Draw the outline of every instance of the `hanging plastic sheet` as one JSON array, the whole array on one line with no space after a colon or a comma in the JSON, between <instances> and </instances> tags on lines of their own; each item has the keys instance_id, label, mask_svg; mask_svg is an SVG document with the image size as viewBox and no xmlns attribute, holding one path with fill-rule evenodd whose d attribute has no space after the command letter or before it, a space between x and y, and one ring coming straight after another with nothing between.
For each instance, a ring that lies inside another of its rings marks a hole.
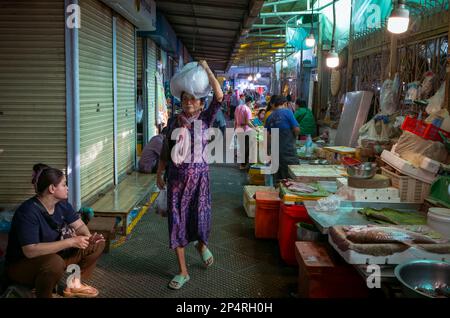
<instances>
[{"instance_id":1,"label":"hanging plastic sheet","mask_svg":"<svg viewBox=\"0 0 450 318\"><path fill-rule=\"evenodd\" d=\"M297 50L305 49L309 48L305 46L305 40L309 33L309 30L305 30L304 28L298 27L286 27L286 42Z\"/></svg>"},{"instance_id":2,"label":"hanging plastic sheet","mask_svg":"<svg viewBox=\"0 0 450 318\"><path fill-rule=\"evenodd\" d=\"M352 0L337 0L335 4L336 14L335 44L338 51L342 50L348 43L350 26L351 8ZM313 10L320 12L320 28L322 43L331 44L333 29L333 0L318 0L314 5L315 9Z\"/></svg>"}]
</instances>

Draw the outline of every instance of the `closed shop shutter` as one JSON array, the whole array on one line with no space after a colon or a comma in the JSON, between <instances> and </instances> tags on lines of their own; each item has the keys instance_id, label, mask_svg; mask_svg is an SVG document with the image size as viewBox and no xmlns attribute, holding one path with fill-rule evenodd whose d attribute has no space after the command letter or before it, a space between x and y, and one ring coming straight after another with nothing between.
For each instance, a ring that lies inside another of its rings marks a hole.
<instances>
[{"instance_id":1,"label":"closed shop shutter","mask_svg":"<svg viewBox=\"0 0 450 318\"><path fill-rule=\"evenodd\" d=\"M112 15L111 9L97 0L80 0L82 16L81 21L81 27L79 31L79 65L80 99L80 147L81 201L85 202L112 184L114 171L113 159L113 78Z\"/></svg>"},{"instance_id":2,"label":"closed shop shutter","mask_svg":"<svg viewBox=\"0 0 450 318\"><path fill-rule=\"evenodd\" d=\"M135 55L134 26L125 19L121 17L117 17L117 41L116 45L117 63L117 121L118 165L119 177L133 168L136 145L135 101Z\"/></svg>"},{"instance_id":3,"label":"closed shop shutter","mask_svg":"<svg viewBox=\"0 0 450 318\"><path fill-rule=\"evenodd\" d=\"M0 1L0 205L16 205L35 193L30 182L33 164L41 162L64 170L67 164L66 143L65 49L64 34L64 1L57 0L33 1L4 0Z\"/></svg>"},{"instance_id":4,"label":"closed shop shutter","mask_svg":"<svg viewBox=\"0 0 450 318\"><path fill-rule=\"evenodd\" d=\"M148 107L148 137L149 139L155 135L156 135L156 83L155 76L156 70L157 48L155 43L151 40L147 39L147 92L148 99L147 103Z\"/></svg>"},{"instance_id":5,"label":"closed shop shutter","mask_svg":"<svg viewBox=\"0 0 450 318\"><path fill-rule=\"evenodd\" d=\"M137 37L136 41L137 59L137 78L138 80L142 80L142 63L143 59L142 54L143 50L142 43L142 37Z\"/></svg>"}]
</instances>

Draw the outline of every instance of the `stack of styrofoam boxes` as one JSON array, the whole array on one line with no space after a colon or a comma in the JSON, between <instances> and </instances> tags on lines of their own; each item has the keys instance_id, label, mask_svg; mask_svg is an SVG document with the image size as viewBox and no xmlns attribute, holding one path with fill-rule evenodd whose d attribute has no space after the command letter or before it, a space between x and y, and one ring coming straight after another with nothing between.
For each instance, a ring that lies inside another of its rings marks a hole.
<instances>
[{"instance_id":1,"label":"stack of styrofoam boxes","mask_svg":"<svg viewBox=\"0 0 450 318\"><path fill-rule=\"evenodd\" d=\"M399 189L392 187L373 189L357 188L349 187L348 182L346 178L338 178L337 180L338 188L340 193L345 193L347 200L361 202L390 202L394 203L401 202L399 191Z\"/></svg>"}]
</instances>

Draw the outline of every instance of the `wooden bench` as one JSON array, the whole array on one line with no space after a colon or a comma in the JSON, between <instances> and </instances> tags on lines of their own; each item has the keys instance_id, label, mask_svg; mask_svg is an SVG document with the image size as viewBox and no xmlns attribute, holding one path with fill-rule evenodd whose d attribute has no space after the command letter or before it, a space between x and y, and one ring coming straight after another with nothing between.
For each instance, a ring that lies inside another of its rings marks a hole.
<instances>
[{"instance_id":1,"label":"wooden bench","mask_svg":"<svg viewBox=\"0 0 450 318\"><path fill-rule=\"evenodd\" d=\"M109 217L113 218L120 217L122 222L121 230L118 232L122 235L128 235L127 222L128 214L138 205L142 202L149 199L154 185L156 181L156 174L143 174L138 172L134 172L129 175L113 189L108 192L91 206L93 208L95 217Z\"/></svg>"}]
</instances>

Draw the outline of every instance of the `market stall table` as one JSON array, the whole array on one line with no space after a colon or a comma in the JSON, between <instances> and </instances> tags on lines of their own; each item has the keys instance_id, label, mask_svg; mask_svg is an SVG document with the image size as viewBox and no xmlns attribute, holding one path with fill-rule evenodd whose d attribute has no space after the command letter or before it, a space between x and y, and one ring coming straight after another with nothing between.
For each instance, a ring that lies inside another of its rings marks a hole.
<instances>
[{"instance_id":1,"label":"market stall table","mask_svg":"<svg viewBox=\"0 0 450 318\"><path fill-rule=\"evenodd\" d=\"M305 208L307 209L309 215L322 234L328 234L328 229L333 226L338 225L362 225L373 224L374 222L368 220L357 211L361 209L368 207L376 209L389 208L401 211L417 211L421 208L421 204L413 203L392 203L370 202L363 202L341 201L340 207L335 211L326 211L328 212L318 211L315 208L318 202L314 201L304 201Z\"/></svg>"}]
</instances>

